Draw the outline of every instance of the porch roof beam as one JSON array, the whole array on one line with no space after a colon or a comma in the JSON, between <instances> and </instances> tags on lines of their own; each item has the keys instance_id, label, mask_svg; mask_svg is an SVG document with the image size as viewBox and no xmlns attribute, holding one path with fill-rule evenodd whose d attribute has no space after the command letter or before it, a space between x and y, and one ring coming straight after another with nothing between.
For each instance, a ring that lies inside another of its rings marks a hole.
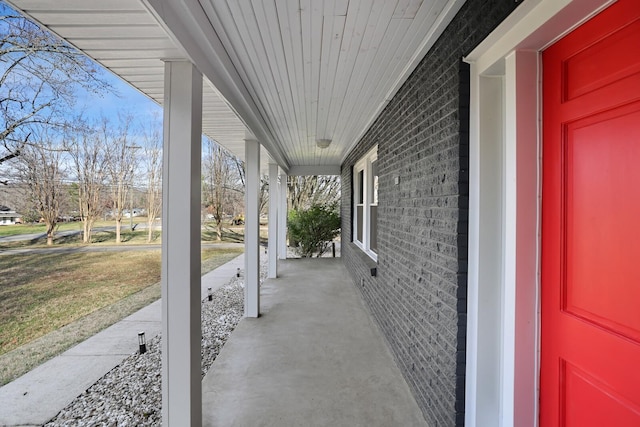
<instances>
[{"instance_id":1,"label":"porch roof beam","mask_svg":"<svg viewBox=\"0 0 640 427\"><path fill-rule=\"evenodd\" d=\"M293 176L305 176L328 175L341 175L341 165L318 165L314 166L308 165L294 165L288 170L288 175Z\"/></svg>"},{"instance_id":2,"label":"porch roof beam","mask_svg":"<svg viewBox=\"0 0 640 427\"><path fill-rule=\"evenodd\" d=\"M221 41L208 20L199 2L195 0L142 0L144 4L184 53L207 78L243 121L253 134L267 150L274 161L286 171L290 166L281 148L273 136L258 107L250 95L244 83L238 73Z\"/></svg>"}]
</instances>

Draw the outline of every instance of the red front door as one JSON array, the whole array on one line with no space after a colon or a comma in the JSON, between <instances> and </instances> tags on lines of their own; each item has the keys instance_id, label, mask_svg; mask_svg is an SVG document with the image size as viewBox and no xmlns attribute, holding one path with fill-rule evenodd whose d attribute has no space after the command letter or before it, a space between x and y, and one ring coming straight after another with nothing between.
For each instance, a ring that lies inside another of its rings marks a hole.
<instances>
[{"instance_id":1,"label":"red front door","mask_svg":"<svg viewBox=\"0 0 640 427\"><path fill-rule=\"evenodd\" d=\"M640 0L620 0L543 52L543 170L541 383L540 388L540 426L545 427L640 427Z\"/></svg>"}]
</instances>

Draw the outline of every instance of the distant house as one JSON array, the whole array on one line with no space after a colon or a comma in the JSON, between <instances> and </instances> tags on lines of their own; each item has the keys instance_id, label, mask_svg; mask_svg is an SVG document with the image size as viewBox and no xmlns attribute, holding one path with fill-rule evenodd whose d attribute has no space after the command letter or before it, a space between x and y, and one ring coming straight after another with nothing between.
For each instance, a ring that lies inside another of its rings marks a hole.
<instances>
[{"instance_id":1,"label":"distant house","mask_svg":"<svg viewBox=\"0 0 640 427\"><path fill-rule=\"evenodd\" d=\"M6 206L0 205L0 225L7 225L22 224L22 218L20 214Z\"/></svg>"}]
</instances>

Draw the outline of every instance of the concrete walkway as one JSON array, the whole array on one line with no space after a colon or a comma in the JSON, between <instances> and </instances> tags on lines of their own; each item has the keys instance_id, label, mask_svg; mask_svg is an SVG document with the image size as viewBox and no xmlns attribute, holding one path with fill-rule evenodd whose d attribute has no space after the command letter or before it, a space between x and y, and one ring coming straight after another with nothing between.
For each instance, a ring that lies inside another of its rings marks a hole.
<instances>
[{"instance_id":1,"label":"concrete walkway","mask_svg":"<svg viewBox=\"0 0 640 427\"><path fill-rule=\"evenodd\" d=\"M280 261L279 278L265 281L261 288L261 317L257 319L242 319L203 380L203 424L208 427L253 426L273 427L290 426L347 426L351 427L426 426L424 419L383 338L339 259L312 259Z\"/></svg>"},{"instance_id":2,"label":"concrete walkway","mask_svg":"<svg viewBox=\"0 0 640 427\"><path fill-rule=\"evenodd\" d=\"M65 407L111 369L121 363L123 359L138 350L137 333L144 330L148 341L161 331L161 301L157 301L72 348L56 358L52 359L12 382L0 388L0 426L40 426L53 418ZM227 283L239 268L244 269L244 256L242 255L202 277L201 296L205 299L208 286L215 290Z\"/></svg>"}]
</instances>

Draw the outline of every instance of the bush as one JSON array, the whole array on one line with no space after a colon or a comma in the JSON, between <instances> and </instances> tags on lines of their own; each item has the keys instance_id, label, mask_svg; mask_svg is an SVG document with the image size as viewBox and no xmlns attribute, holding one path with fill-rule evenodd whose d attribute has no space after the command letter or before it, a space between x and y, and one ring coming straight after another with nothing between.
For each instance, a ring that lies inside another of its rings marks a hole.
<instances>
[{"instance_id":1,"label":"bush","mask_svg":"<svg viewBox=\"0 0 640 427\"><path fill-rule=\"evenodd\" d=\"M318 205L314 205L306 210L291 211L289 214L288 223L290 242L291 246L295 247L300 256L305 257L312 257L315 253L318 258L327 251L329 243L340 233L340 216L338 215L336 205L326 206Z\"/></svg>"},{"instance_id":2,"label":"bush","mask_svg":"<svg viewBox=\"0 0 640 427\"><path fill-rule=\"evenodd\" d=\"M22 219L23 223L37 223L41 217L40 213L34 210L30 210L22 215Z\"/></svg>"}]
</instances>

